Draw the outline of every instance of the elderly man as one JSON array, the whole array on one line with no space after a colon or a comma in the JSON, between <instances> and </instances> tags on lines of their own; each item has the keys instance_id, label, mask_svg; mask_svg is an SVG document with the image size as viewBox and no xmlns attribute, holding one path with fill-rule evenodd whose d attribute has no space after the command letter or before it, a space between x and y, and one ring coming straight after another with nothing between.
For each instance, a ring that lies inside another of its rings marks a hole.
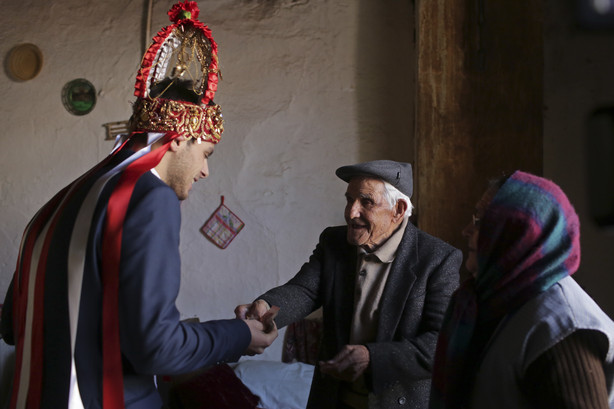
<instances>
[{"instance_id":1,"label":"elderly man","mask_svg":"<svg viewBox=\"0 0 614 409\"><path fill-rule=\"evenodd\" d=\"M338 168L336 175L347 182L345 216L347 226L330 227L324 230L310 259L288 283L268 291L251 304L237 306L235 312L239 318L260 317L273 305L281 307L275 322L281 327L301 319L319 307L323 307L323 338L319 353L320 361L316 369L309 398L308 408L387 408L400 407L425 408L428 404L432 364L437 337L450 296L458 285L458 273L462 258L461 252L446 243L419 230L408 221L412 208L410 200L413 188L411 164L380 160Z\"/></svg>"}]
</instances>

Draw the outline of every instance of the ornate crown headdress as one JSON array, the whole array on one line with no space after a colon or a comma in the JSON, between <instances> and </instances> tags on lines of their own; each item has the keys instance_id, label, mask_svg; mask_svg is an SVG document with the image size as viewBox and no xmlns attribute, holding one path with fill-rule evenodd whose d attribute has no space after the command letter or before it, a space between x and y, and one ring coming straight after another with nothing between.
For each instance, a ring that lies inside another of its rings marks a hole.
<instances>
[{"instance_id":1,"label":"ornate crown headdress","mask_svg":"<svg viewBox=\"0 0 614 409\"><path fill-rule=\"evenodd\" d=\"M133 114L130 120L130 128L132 132L146 131L153 132L175 132L188 138L215 143L219 142L223 129L221 107L212 101L217 90L219 71L216 43L209 28L198 20L199 10L195 1L186 1L175 4L168 12L172 24L161 29L153 39L153 43L144 54L135 85L135 95L137 99L133 107Z\"/></svg>"}]
</instances>

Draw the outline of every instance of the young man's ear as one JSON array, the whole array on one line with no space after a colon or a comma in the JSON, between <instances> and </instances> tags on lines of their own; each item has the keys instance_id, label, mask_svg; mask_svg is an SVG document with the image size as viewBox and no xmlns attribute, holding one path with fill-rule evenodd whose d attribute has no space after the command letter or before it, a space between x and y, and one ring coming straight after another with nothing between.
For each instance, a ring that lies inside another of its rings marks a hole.
<instances>
[{"instance_id":1,"label":"young man's ear","mask_svg":"<svg viewBox=\"0 0 614 409\"><path fill-rule=\"evenodd\" d=\"M185 135L180 135L171 141L171 143L169 147L169 150L173 152L176 152L181 144L185 142L187 142L187 137L186 139Z\"/></svg>"}]
</instances>

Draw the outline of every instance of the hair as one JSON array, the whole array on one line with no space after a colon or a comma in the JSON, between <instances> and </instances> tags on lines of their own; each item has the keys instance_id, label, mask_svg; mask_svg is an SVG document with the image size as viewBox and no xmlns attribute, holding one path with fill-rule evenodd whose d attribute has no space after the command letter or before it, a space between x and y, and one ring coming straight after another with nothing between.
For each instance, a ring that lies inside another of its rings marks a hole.
<instances>
[{"instance_id":1,"label":"hair","mask_svg":"<svg viewBox=\"0 0 614 409\"><path fill-rule=\"evenodd\" d=\"M388 202L392 209L400 199L407 203L407 208L403 216L405 220L410 217L412 213L413 209L413 205L411 202L409 197L403 193L386 181L382 180L384 184L384 197Z\"/></svg>"}]
</instances>

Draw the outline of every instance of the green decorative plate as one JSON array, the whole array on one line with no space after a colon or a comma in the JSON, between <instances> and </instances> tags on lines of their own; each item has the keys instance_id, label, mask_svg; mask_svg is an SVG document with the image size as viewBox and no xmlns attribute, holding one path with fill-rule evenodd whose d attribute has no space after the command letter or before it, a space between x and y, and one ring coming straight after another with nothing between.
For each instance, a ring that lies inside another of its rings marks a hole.
<instances>
[{"instance_id":1,"label":"green decorative plate","mask_svg":"<svg viewBox=\"0 0 614 409\"><path fill-rule=\"evenodd\" d=\"M84 115L92 111L96 103L96 91L93 85L86 79L76 79L67 83L62 90L62 102L67 111L75 115Z\"/></svg>"}]
</instances>

